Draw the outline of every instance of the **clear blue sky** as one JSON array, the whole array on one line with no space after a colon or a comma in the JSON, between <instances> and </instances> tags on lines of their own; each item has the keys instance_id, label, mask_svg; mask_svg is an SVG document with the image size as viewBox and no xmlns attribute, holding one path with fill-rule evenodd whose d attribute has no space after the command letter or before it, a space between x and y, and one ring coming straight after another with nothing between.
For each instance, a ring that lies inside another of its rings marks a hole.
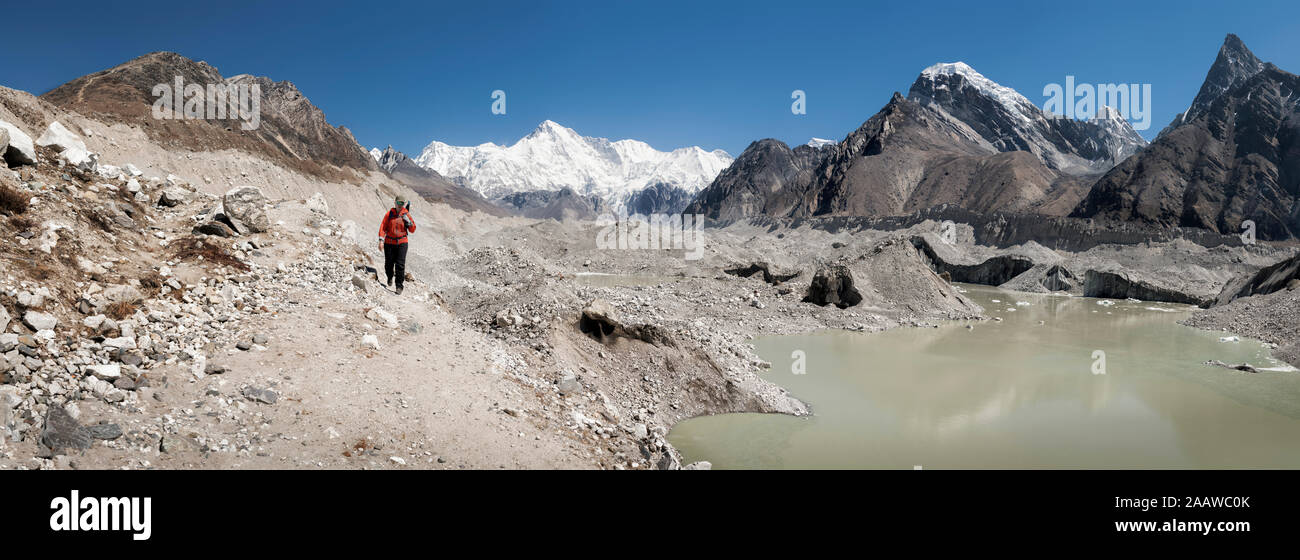
<instances>
[{"instance_id":1,"label":"clear blue sky","mask_svg":"<svg viewBox=\"0 0 1300 560\"><path fill-rule=\"evenodd\" d=\"M1300 73L1300 1L1026 2L921 1L787 2L736 1L566 2L459 1L455 2L185 2L127 3L67 0L6 2L0 85L40 94L67 81L153 51L168 50L215 65L225 76L248 73L294 82L335 124L348 126L365 147L389 145L415 155L432 139L463 145L512 142L549 118L589 136L641 139L662 150L692 144L739 154L751 140L769 137L800 144L812 136L840 140L884 105L895 90L904 93L921 70L934 62L963 60L991 79L1020 91L1041 107L1043 86L1071 75L1086 83L1151 83L1153 92L1151 137L1191 102L1226 33L1237 33L1260 58ZM807 115L791 115L791 90L807 91ZM507 115L491 115L491 91L507 91Z\"/></svg>"}]
</instances>

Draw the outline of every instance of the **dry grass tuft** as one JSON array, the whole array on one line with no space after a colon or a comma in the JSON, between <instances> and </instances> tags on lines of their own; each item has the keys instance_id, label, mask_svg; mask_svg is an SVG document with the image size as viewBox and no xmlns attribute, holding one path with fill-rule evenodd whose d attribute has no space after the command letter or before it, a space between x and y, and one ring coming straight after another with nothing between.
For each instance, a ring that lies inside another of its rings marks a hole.
<instances>
[{"instance_id":1,"label":"dry grass tuft","mask_svg":"<svg viewBox=\"0 0 1300 560\"><path fill-rule=\"evenodd\" d=\"M152 297L159 293L166 280L156 271L150 270L139 278L140 285L143 290L148 296Z\"/></svg>"},{"instance_id":2,"label":"dry grass tuft","mask_svg":"<svg viewBox=\"0 0 1300 560\"><path fill-rule=\"evenodd\" d=\"M105 315L111 318L115 321L121 321L133 316L139 307L137 302L118 302L108 306L105 310Z\"/></svg>"},{"instance_id":3,"label":"dry grass tuft","mask_svg":"<svg viewBox=\"0 0 1300 560\"><path fill-rule=\"evenodd\" d=\"M25 216L14 215L9 218L9 222L16 232L31 231L37 227L37 223L33 220Z\"/></svg>"},{"instance_id":4,"label":"dry grass tuft","mask_svg":"<svg viewBox=\"0 0 1300 560\"><path fill-rule=\"evenodd\" d=\"M0 212L11 216L25 213L28 210L31 196L16 190L6 185L0 185Z\"/></svg>"},{"instance_id":5,"label":"dry grass tuft","mask_svg":"<svg viewBox=\"0 0 1300 560\"><path fill-rule=\"evenodd\" d=\"M170 246L171 258L182 261L191 260L201 260L218 265L228 266L240 271L248 271L250 266L237 259L225 250L205 240L189 237L174 241Z\"/></svg>"}]
</instances>

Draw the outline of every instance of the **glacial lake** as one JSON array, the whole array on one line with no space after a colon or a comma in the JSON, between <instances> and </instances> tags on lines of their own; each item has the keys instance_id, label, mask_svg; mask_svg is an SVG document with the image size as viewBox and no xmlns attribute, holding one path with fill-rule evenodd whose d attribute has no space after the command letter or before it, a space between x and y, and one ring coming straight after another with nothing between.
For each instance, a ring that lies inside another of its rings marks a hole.
<instances>
[{"instance_id":1,"label":"glacial lake","mask_svg":"<svg viewBox=\"0 0 1300 560\"><path fill-rule=\"evenodd\" d=\"M938 328L901 328L879 333L827 332L755 339L758 354L773 365L763 376L811 405L814 415L802 418L773 414L728 414L690 419L675 425L668 438L688 462L707 460L717 469L942 469L1300 468L1300 373L1271 357L1265 345L1249 339L1221 341L1230 334L1199 330L1176 324L1195 309L1181 305L1008 292L985 286L960 285L967 295L1003 321L949 322ZM1210 359L1277 370L1248 373L1203 364ZM792 374L792 352L802 351L806 373ZM1104 374L1097 359L1104 352Z\"/></svg>"}]
</instances>

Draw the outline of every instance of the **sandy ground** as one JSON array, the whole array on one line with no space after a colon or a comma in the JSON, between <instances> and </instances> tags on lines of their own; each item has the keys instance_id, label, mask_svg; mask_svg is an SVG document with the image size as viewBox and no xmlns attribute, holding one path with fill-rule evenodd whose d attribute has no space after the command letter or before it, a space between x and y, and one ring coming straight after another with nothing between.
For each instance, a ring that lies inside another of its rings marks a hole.
<instances>
[{"instance_id":1,"label":"sandy ground","mask_svg":"<svg viewBox=\"0 0 1300 560\"><path fill-rule=\"evenodd\" d=\"M304 291L287 295L301 304L251 327L271 334L265 350L241 351L232 349L210 360L228 368L228 372L194 381L184 370L167 374L172 381L142 401L141 410L150 417L181 410L182 433L204 434L205 443L183 444L176 453L161 453L149 442L147 452L127 449L116 452L98 449L72 461L80 468L110 468L125 464L143 467L220 469L225 468L586 468L594 466L573 439L527 414L544 406L533 390L500 373L487 350L497 344L459 326L445 311L409 304L376 284L371 287L381 304L400 311L404 321L420 323L421 333L375 328L382 349L359 349L356 341L365 330L348 318L362 317L361 304L321 300ZM208 441L233 440L243 430L257 443L231 453L201 451ZM238 388L246 385L272 389L280 396L274 405L243 399ZM93 419L96 411L86 410L82 414ZM506 409L521 411L517 417L507 413Z\"/></svg>"}]
</instances>

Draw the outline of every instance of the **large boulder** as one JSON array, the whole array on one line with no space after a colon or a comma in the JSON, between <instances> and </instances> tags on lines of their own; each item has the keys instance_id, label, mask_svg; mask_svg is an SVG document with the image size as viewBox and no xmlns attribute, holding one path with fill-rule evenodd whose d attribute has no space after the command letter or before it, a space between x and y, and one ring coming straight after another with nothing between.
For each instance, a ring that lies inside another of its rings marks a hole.
<instances>
[{"instance_id":1,"label":"large boulder","mask_svg":"<svg viewBox=\"0 0 1300 560\"><path fill-rule=\"evenodd\" d=\"M55 316L45 313L34 311L27 311L23 317L24 323L34 331L51 330L57 326L58 320Z\"/></svg>"},{"instance_id":2,"label":"large boulder","mask_svg":"<svg viewBox=\"0 0 1300 560\"><path fill-rule=\"evenodd\" d=\"M329 210L329 206L323 194L319 192L316 192L307 200L306 205L309 210L322 214L328 214Z\"/></svg>"},{"instance_id":3,"label":"large boulder","mask_svg":"<svg viewBox=\"0 0 1300 560\"><path fill-rule=\"evenodd\" d=\"M4 130L8 136L7 145L3 154L6 162L11 165L28 165L36 163L36 154L35 147L30 137L17 127L0 119L0 130Z\"/></svg>"},{"instance_id":4,"label":"large boulder","mask_svg":"<svg viewBox=\"0 0 1300 560\"><path fill-rule=\"evenodd\" d=\"M91 152L81 148L75 147L71 147L61 153L60 157L68 164L81 171L88 174L95 173L98 167L99 154Z\"/></svg>"},{"instance_id":5,"label":"large boulder","mask_svg":"<svg viewBox=\"0 0 1300 560\"><path fill-rule=\"evenodd\" d=\"M594 299L585 306L579 319L579 330L596 340L605 343L612 343L618 338L627 338L639 340L658 346L674 347L676 344L664 329L652 324L632 324L625 321L613 306L604 300Z\"/></svg>"},{"instance_id":6,"label":"large boulder","mask_svg":"<svg viewBox=\"0 0 1300 560\"><path fill-rule=\"evenodd\" d=\"M0 163L3 163L4 159L5 151L6 153L9 143L9 134L7 130L8 129L0 128Z\"/></svg>"},{"instance_id":7,"label":"large boulder","mask_svg":"<svg viewBox=\"0 0 1300 560\"><path fill-rule=\"evenodd\" d=\"M12 319L7 310L2 306L0 306L0 333L5 333L11 320Z\"/></svg>"},{"instance_id":8,"label":"large boulder","mask_svg":"<svg viewBox=\"0 0 1300 560\"><path fill-rule=\"evenodd\" d=\"M88 150L83 140L60 123L56 121L51 123L45 132L37 139L36 144L45 147L49 147L61 153L60 157L70 165L86 173L93 173L97 170L99 155Z\"/></svg>"},{"instance_id":9,"label":"large boulder","mask_svg":"<svg viewBox=\"0 0 1300 560\"><path fill-rule=\"evenodd\" d=\"M268 231L270 224L269 217L265 209L268 200L259 188L251 186L241 186L228 191L223 198L224 213L228 218L252 232L258 233Z\"/></svg>"},{"instance_id":10,"label":"large boulder","mask_svg":"<svg viewBox=\"0 0 1300 560\"><path fill-rule=\"evenodd\" d=\"M227 238L234 237L238 235L230 226L222 222L216 220L203 222L197 225L192 229L192 233L197 235L199 234Z\"/></svg>"},{"instance_id":11,"label":"large boulder","mask_svg":"<svg viewBox=\"0 0 1300 560\"><path fill-rule=\"evenodd\" d=\"M69 130L57 121L51 123L44 133L37 139L36 145L51 148L58 152L64 152L73 149L78 149L83 152L88 152L87 148L82 139L77 135Z\"/></svg>"},{"instance_id":12,"label":"large boulder","mask_svg":"<svg viewBox=\"0 0 1300 560\"><path fill-rule=\"evenodd\" d=\"M822 306L835 305L842 309L856 305L862 301L862 296L854 286L853 276L848 267L844 265L836 264L823 267L816 272L802 301Z\"/></svg>"},{"instance_id":13,"label":"large boulder","mask_svg":"<svg viewBox=\"0 0 1300 560\"><path fill-rule=\"evenodd\" d=\"M163 189L160 193L157 203L158 206L167 207L174 207L183 204L189 200L190 196L190 192L182 187L176 186L172 186Z\"/></svg>"}]
</instances>

